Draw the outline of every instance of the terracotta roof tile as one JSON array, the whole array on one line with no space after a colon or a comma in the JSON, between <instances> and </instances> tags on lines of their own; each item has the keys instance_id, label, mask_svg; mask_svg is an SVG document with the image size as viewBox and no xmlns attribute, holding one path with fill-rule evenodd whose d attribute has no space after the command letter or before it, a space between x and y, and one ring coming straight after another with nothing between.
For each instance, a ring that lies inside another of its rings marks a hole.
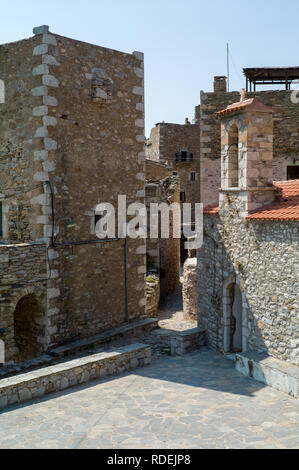
<instances>
[{"instance_id":1,"label":"terracotta roof tile","mask_svg":"<svg viewBox=\"0 0 299 470\"><path fill-rule=\"evenodd\" d=\"M299 220L299 179L295 180L284 181L276 182L272 184L281 190L281 192L278 200L255 211L250 212L252 213L246 219L258 219L281 220Z\"/></svg>"},{"instance_id":2,"label":"terracotta roof tile","mask_svg":"<svg viewBox=\"0 0 299 470\"><path fill-rule=\"evenodd\" d=\"M246 108L253 111L266 112L274 112L273 108L270 107L265 105L255 98L250 98L252 99L246 99L246 100L231 104L224 109L216 113L217 117L231 112L240 110Z\"/></svg>"},{"instance_id":3,"label":"terracotta roof tile","mask_svg":"<svg viewBox=\"0 0 299 470\"><path fill-rule=\"evenodd\" d=\"M204 207L203 212L204 215L217 215L219 212L219 205L215 204L213 205L211 205Z\"/></svg>"},{"instance_id":4,"label":"terracotta roof tile","mask_svg":"<svg viewBox=\"0 0 299 470\"><path fill-rule=\"evenodd\" d=\"M283 181L277 181L273 182L273 185L280 189L280 194L278 200L270 204L264 206L250 213L247 218L251 220L266 220L264 219L272 220L299 221L299 179L295 180ZM219 212L219 207L217 204L206 206L203 211L203 215L217 215Z\"/></svg>"}]
</instances>

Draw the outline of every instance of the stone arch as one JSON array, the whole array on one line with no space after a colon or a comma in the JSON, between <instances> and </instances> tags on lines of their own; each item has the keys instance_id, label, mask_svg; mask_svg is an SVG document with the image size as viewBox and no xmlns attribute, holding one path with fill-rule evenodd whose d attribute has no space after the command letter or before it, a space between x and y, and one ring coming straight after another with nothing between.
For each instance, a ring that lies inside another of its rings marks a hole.
<instances>
[{"instance_id":1,"label":"stone arch","mask_svg":"<svg viewBox=\"0 0 299 470\"><path fill-rule=\"evenodd\" d=\"M21 289L13 312L13 328L14 350L14 362L22 362L33 358L43 353L43 339L45 335L45 311L46 311L44 303L41 299L39 288L28 287L30 288Z\"/></svg>"},{"instance_id":2,"label":"stone arch","mask_svg":"<svg viewBox=\"0 0 299 470\"><path fill-rule=\"evenodd\" d=\"M247 305L245 293L242 290L240 281L238 277L232 277L224 284L223 295L223 307L224 329L224 352L230 353L237 352L245 352L247 349Z\"/></svg>"},{"instance_id":3,"label":"stone arch","mask_svg":"<svg viewBox=\"0 0 299 470\"><path fill-rule=\"evenodd\" d=\"M227 186L230 188L239 187L239 160L238 162L239 154L239 130L238 126L234 122L231 126L228 133L228 138L227 173L228 182Z\"/></svg>"}]
</instances>

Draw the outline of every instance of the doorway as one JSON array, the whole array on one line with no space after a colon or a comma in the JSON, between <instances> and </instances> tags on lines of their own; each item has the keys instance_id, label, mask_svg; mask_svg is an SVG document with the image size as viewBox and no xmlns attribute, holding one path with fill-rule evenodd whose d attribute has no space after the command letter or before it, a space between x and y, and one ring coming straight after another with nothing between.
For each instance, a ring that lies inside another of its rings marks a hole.
<instances>
[{"instance_id":1,"label":"doorway","mask_svg":"<svg viewBox=\"0 0 299 470\"><path fill-rule=\"evenodd\" d=\"M224 325L224 352L229 353L235 353L245 351L245 340L243 327L244 325L244 317L245 313L242 293L237 282L233 282L224 288L224 301L223 305Z\"/></svg>"},{"instance_id":2,"label":"doorway","mask_svg":"<svg viewBox=\"0 0 299 470\"><path fill-rule=\"evenodd\" d=\"M15 362L22 362L26 360L39 356L43 351L42 345L39 341L40 337L42 337L44 332L43 321L44 313L36 296L31 294L21 298L17 304L14 313L14 338L16 350L15 356L14 358Z\"/></svg>"}]
</instances>

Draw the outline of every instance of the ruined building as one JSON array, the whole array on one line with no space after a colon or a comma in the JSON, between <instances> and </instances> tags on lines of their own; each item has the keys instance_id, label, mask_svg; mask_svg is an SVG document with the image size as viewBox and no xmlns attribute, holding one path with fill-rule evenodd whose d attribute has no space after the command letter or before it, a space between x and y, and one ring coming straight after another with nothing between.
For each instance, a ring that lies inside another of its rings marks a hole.
<instances>
[{"instance_id":1,"label":"ruined building","mask_svg":"<svg viewBox=\"0 0 299 470\"><path fill-rule=\"evenodd\" d=\"M174 175L180 177L180 201L185 202L194 203L199 202L198 199L200 179L200 126L197 124L192 124L186 119L185 125L166 123L159 123L152 129L150 138L146 142L146 157L147 161L158 162L171 170Z\"/></svg>"},{"instance_id":2,"label":"ruined building","mask_svg":"<svg viewBox=\"0 0 299 470\"><path fill-rule=\"evenodd\" d=\"M99 202L109 202L117 205L118 194L126 195L128 204L137 201L144 202L145 192L144 129L144 83L143 54L139 52L128 54L100 47L50 33L47 26L34 28L34 37L0 46L0 76L5 84L5 103L0 104L0 207L1 211L0 256L0 339L5 343L5 362L24 360L38 355L52 346L94 334L105 329L145 315L145 285L146 257L145 240L127 240L127 256L125 261L123 239L100 241L95 234L95 225L100 218L94 209ZM125 279L125 264L127 268L127 291Z\"/></svg>"},{"instance_id":3,"label":"ruined building","mask_svg":"<svg viewBox=\"0 0 299 470\"><path fill-rule=\"evenodd\" d=\"M161 301L165 301L168 295L172 293L176 288L180 281L180 239L175 237L174 228L176 221L176 217L175 213L171 208L172 204L177 204L179 208L180 196L180 182L178 177L174 176L169 176L165 178L147 180L146 185L146 204L148 217L148 221L151 213L150 209L151 203L160 204L164 204L166 208L169 208L169 235L167 238L161 235L161 219L163 215L159 213L158 234L158 238L151 238L150 229L148 227L148 235L146 243L147 263L147 269L150 275L155 272L159 277L160 289L160 295Z\"/></svg>"}]
</instances>

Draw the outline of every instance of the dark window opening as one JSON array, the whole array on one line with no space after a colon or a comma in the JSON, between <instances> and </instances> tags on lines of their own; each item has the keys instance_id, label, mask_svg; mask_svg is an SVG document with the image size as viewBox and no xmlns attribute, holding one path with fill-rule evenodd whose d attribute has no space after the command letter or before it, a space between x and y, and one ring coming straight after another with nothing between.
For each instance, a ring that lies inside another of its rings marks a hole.
<instances>
[{"instance_id":1,"label":"dark window opening","mask_svg":"<svg viewBox=\"0 0 299 470\"><path fill-rule=\"evenodd\" d=\"M180 192L180 202L186 202L186 196L185 192Z\"/></svg>"},{"instance_id":2,"label":"dark window opening","mask_svg":"<svg viewBox=\"0 0 299 470\"><path fill-rule=\"evenodd\" d=\"M288 166L287 169L287 180L299 179L299 165L295 166Z\"/></svg>"},{"instance_id":3,"label":"dark window opening","mask_svg":"<svg viewBox=\"0 0 299 470\"><path fill-rule=\"evenodd\" d=\"M183 163L191 163L193 160L193 153L186 151L183 151L176 153L176 162Z\"/></svg>"},{"instance_id":4,"label":"dark window opening","mask_svg":"<svg viewBox=\"0 0 299 470\"><path fill-rule=\"evenodd\" d=\"M196 181L196 173L195 172L191 172L190 176L190 180L192 181Z\"/></svg>"}]
</instances>

